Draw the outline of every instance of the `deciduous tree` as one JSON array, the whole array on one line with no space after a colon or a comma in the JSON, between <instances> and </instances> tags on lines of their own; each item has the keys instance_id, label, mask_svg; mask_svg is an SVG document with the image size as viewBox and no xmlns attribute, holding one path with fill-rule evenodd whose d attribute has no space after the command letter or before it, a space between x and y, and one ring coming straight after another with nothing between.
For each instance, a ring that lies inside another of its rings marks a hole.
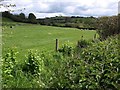
<instances>
[{"instance_id":1,"label":"deciduous tree","mask_svg":"<svg viewBox=\"0 0 120 90\"><path fill-rule=\"evenodd\" d=\"M118 34L119 33L118 24L118 16L112 16L110 17L100 17L98 20L98 30L99 28L98 32L100 36L101 39L105 39L110 36L113 35Z\"/></svg>"},{"instance_id":2,"label":"deciduous tree","mask_svg":"<svg viewBox=\"0 0 120 90\"><path fill-rule=\"evenodd\" d=\"M30 13L28 17L29 22L33 23L37 23L36 18L36 16L32 13Z\"/></svg>"}]
</instances>

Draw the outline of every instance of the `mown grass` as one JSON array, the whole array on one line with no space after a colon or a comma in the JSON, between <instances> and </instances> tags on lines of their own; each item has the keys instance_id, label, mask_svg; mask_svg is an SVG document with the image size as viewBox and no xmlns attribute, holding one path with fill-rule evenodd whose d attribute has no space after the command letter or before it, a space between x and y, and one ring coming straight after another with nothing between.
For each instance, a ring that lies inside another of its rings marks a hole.
<instances>
[{"instance_id":1,"label":"mown grass","mask_svg":"<svg viewBox=\"0 0 120 90\"><path fill-rule=\"evenodd\" d=\"M14 28L10 28L10 26L3 26L4 30L3 28L2 36L3 50L3 56L5 51L6 52L9 48L16 48L20 53L20 59L23 55L24 57L24 53L28 52L29 49L41 51L47 50L48 51L54 51L55 49L55 39L59 39L59 46L61 47L63 43L68 42L68 41L74 45L76 45L77 41L81 39L81 37L82 35L84 39L88 40L92 39L94 35L97 32L95 31L87 31L87 30L85 31L73 28L64 28L58 27L46 26L30 24L16 24L16 25L12 27Z\"/></svg>"}]
</instances>

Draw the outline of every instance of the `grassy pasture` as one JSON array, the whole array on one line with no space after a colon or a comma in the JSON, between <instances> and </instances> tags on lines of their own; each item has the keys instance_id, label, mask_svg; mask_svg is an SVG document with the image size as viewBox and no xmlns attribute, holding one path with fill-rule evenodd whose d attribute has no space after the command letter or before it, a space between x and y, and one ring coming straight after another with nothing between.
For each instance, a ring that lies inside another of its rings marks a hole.
<instances>
[{"instance_id":1,"label":"grassy pasture","mask_svg":"<svg viewBox=\"0 0 120 90\"><path fill-rule=\"evenodd\" d=\"M59 27L45 26L39 25L27 24L23 24L21 25L17 25L12 28L11 29L8 25L8 27L3 27L4 29L2 32L2 33L3 53L4 55L4 52L8 50L10 48L15 48L19 51L21 56L20 57L24 56L24 53L28 52L29 49L35 50L42 51L46 50L49 51L55 50L55 39L59 39L59 46L61 47L64 43L69 41L71 43L74 45L76 45L77 41L81 39L81 36L83 36L83 38L88 40L93 38L93 37L96 32L94 31L87 31L87 30L85 31L73 28L63 28Z\"/></svg>"}]
</instances>

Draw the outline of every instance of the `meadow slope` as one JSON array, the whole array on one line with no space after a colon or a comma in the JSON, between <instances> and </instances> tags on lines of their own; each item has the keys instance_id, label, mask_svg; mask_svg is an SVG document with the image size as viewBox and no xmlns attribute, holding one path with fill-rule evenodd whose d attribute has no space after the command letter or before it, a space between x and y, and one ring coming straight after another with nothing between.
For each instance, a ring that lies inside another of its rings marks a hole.
<instances>
[{"instance_id":1,"label":"meadow slope","mask_svg":"<svg viewBox=\"0 0 120 90\"><path fill-rule=\"evenodd\" d=\"M12 27L14 28L10 28L10 26L4 26L3 29L4 27L2 34L3 52L4 55L4 52L8 50L10 48L16 48L20 53L24 53L22 54L20 55L24 55L27 51L28 52L29 49L41 51L48 50L46 51L51 51L55 50L55 39L59 39L59 46L61 47L64 43L69 42L73 44L74 45L76 45L77 41L81 39L81 36L83 36L83 38L87 40L91 40L96 32L97 31L91 31L93 30L89 31L87 30L85 31L73 28L64 28L58 27L46 26L30 24L23 24L19 23L17 24L16 22L15 26Z\"/></svg>"}]
</instances>

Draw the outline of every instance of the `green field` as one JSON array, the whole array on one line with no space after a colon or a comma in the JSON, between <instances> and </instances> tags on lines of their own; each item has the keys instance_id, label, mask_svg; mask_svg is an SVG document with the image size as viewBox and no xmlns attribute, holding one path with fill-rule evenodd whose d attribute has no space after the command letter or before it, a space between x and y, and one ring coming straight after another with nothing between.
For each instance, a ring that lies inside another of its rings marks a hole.
<instances>
[{"instance_id":1,"label":"green field","mask_svg":"<svg viewBox=\"0 0 120 90\"><path fill-rule=\"evenodd\" d=\"M16 48L21 54L19 55L24 55L24 53L27 53L29 49L41 51L48 50L46 51L51 51L55 50L55 40L58 39L59 39L59 47L61 47L64 43L69 42L73 44L74 45L76 45L77 41L81 39L81 37L82 35L84 39L88 40L92 39L94 35L97 32L93 31L87 31L87 30L85 31L73 28L64 28L58 27L46 26L30 24L23 24L19 25L15 24L17 25L12 28L8 27L9 26L3 28L2 34L3 38L2 36L3 48L3 55L4 53L4 52L8 50L10 48Z\"/></svg>"},{"instance_id":2,"label":"green field","mask_svg":"<svg viewBox=\"0 0 120 90\"><path fill-rule=\"evenodd\" d=\"M66 89L70 88L71 90L75 88L79 88L81 90L119 90L120 88L120 54L119 39L120 35L118 33L118 35L113 33L112 36L107 37L106 34L106 28L104 31L104 27L109 27L108 22L102 23L103 25L103 30L101 30L101 33L97 33L99 30L97 32L93 30L82 30L74 28L68 28L48 26L44 26L39 24L30 24L17 22L13 22L12 20L5 18L1 18L3 19L2 26L2 59L1 63L2 77L1 85L3 89L6 88L11 88L9 89L16 88L32 88L30 89L39 88L45 88L62 89ZM57 38L59 41L59 46L60 48L58 52L55 52L55 42ZM115 31L119 29L112 28L109 30L110 32L111 29L116 30ZM66 43L69 45L64 45L62 48L62 45ZM109 24L111 28L112 26L114 24ZM112 20L111 22L113 23L114 19L110 19ZM108 35L112 35L108 32L107 33ZM103 40L103 39L105 35L106 39ZM97 37L94 40L93 37ZM80 41L77 43L78 39ZM29 50L33 50L29 52L28 53Z\"/></svg>"}]
</instances>

